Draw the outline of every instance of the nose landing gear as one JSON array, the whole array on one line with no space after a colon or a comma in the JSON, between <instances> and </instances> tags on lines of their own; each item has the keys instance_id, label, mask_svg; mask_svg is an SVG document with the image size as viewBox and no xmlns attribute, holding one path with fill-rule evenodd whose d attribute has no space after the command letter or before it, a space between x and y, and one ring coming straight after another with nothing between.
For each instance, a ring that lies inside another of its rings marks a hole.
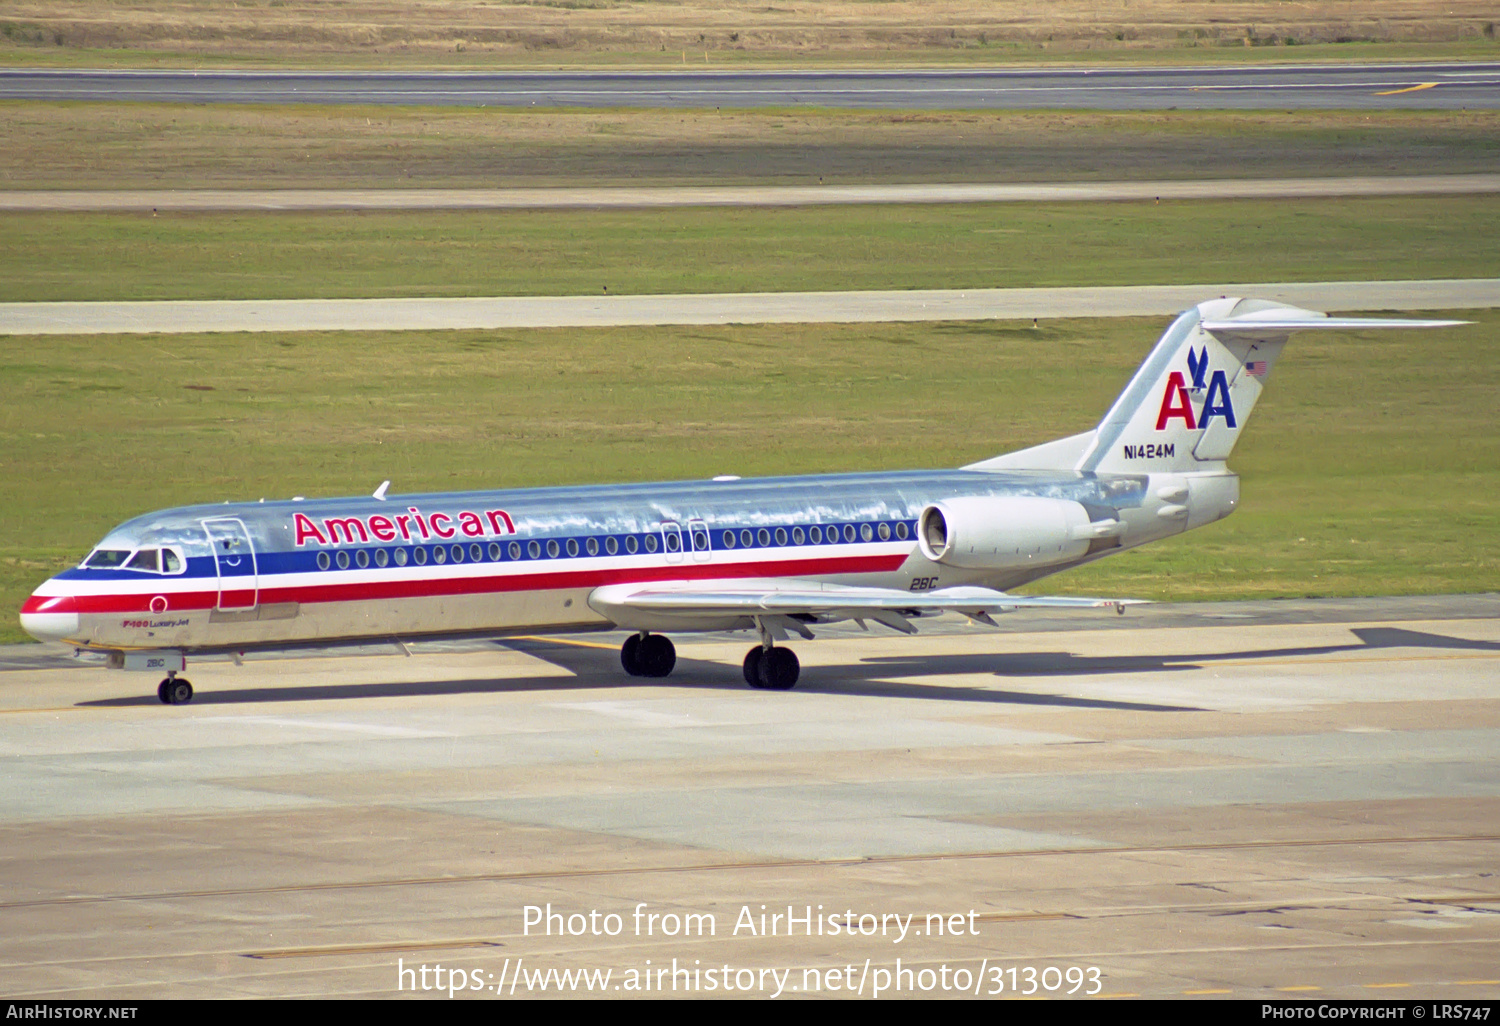
<instances>
[{"instance_id":1,"label":"nose landing gear","mask_svg":"<svg viewBox=\"0 0 1500 1026\"><path fill-rule=\"evenodd\" d=\"M159 700L164 704L178 705L190 703L194 693L190 682L185 679L177 678L175 673L169 672L168 676L160 682L157 692Z\"/></svg>"}]
</instances>

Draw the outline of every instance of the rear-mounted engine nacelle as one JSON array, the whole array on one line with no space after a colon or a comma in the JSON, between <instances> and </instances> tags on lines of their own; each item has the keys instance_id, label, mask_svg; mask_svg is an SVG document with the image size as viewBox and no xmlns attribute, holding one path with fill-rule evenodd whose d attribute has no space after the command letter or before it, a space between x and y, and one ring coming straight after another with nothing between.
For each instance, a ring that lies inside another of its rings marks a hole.
<instances>
[{"instance_id":1,"label":"rear-mounted engine nacelle","mask_svg":"<svg viewBox=\"0 0 1500 1026\"><path fill-rule=\"evenodd\" d=\"M1076 501L1035 497L984 497L951 498L925 507L918 522L918 544L924 557L939 564L968 569L1001 569L1062 563L1088 553L1091 542L1108 528L1092 523L1086 509Z\"/></svg>"}]
</instances>

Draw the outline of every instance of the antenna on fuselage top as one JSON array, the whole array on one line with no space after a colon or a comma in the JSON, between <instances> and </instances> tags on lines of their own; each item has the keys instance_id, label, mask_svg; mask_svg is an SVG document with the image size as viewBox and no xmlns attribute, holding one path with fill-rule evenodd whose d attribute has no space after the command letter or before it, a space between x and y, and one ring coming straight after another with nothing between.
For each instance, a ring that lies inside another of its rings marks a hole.
<instances>
[{"instance_id":1,"label":"antenna on fuselage top","mask_svg":"<svg viewBox=\"0 0 1500 1026\"><path fill-rule=\"evenodd\" d=\"M391 483L391 480L386 480L377 488L373 494L374 498L381 501L385 501L387 490Z\"/></svg>"}]
</instances>

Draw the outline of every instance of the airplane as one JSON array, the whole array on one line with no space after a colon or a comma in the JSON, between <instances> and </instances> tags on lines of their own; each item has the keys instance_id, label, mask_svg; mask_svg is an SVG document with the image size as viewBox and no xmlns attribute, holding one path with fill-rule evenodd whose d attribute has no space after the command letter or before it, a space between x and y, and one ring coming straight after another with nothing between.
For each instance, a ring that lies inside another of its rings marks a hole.
<instances>
[{"instance_id":1,"label":"airplane","mask_svg":"<svg viewBox=\"0 0 1500 1026\"><path fill-rule=\"evenodd\" d=\"M1220 298L1198 304L1176 317L1099 424L1089 431L955 469L750 479L727 476L707 480L392 496L385 482L371 496L191 506L139 516L116 527L78 564L40 585L22 607L20 623L31 636L102 654L110 668L164 673L156 694L165 705L190 702L194 689L183 676L187 657L387 642L404 650L407 641L625 629L621 666L631 677L666 678L677 659L667 632L754 630L760 637L742 663L751 687L785 691L799 680L799 661L783 643L792 634L811 640L814 626L852 620L915 634L914 620L952 610L993 627L995 615L1019 609L1125 608L1127 599L1017 596L1009 588L1217 521L1237 508L1240 480L1225 465L1284 346L1295 331L1452 326L1463 321L1333 317L1264 300Z\"/></svg>"}]
</instances>

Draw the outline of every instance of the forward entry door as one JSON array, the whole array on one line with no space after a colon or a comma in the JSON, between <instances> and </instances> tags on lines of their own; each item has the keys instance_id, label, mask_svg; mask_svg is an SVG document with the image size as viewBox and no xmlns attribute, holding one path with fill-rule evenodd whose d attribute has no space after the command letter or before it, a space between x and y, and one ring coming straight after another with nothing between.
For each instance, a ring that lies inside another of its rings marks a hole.
<instances>
[{"instance_id":1,"label":"forward entry door","mask_svg":"<svg viewBox=\"0 0 1500 1026\"><path fill-rule=\"evenodd\" d=\"M258 599L258 576L253 545L244 523L235 517L202 521L215 556L218 577L219 593L217 608L221 611L247 610L256 607Z\"/></svg>"}]
</instances>

